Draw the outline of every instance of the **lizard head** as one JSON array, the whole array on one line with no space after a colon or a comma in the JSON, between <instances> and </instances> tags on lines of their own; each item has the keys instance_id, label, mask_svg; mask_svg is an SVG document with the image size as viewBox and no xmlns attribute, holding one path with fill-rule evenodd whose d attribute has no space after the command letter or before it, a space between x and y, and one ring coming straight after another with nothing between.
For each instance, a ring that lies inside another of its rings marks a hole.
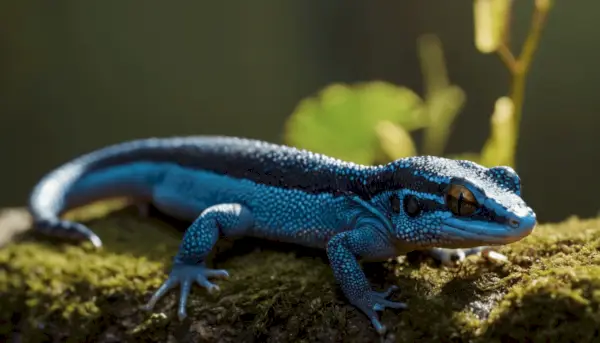
<instances>
[{"instance_id":1,"label":"lizard head","mask_svg":"<svg viewBox=\"0 0 600 343\"><path fill-rule=\"evenodd\" d=\"M371 201L372 205L387 217L394 235L400 244L417 245L421 247L467 247L507 244L520 240L532 232L536 224L536 215L521 197L521 183L519 177L512 168L503 166L486 168L470 161L456 160L427 156L422 156L399 160L379 168L376 179L384 186Z\"/></svg>"}]
</instances>

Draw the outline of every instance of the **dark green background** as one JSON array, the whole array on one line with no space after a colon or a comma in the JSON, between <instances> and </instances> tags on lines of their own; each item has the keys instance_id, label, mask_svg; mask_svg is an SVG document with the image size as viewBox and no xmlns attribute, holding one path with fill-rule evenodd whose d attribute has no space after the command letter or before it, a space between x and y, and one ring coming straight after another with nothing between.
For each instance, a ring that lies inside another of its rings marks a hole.
<instances>
[{"instance_id":1,"label":"dark green background","mask_svg":"<svg viewBox=\"0 0 600 343\"><path fill-rule=\"evenodd\" d=\"M138 137L195 134L239 135L281 142L282 124L300 100L332 82L350 82L381 79L422 91L415 39L423 33L437 33L443 42L451 80L465 89L468 95L467 106L456 121L448 152L478 151L488 134L489 119L495 99L507 93L508 75L496 56L478 54L473 45L472 0L454 1L425 0L399 1L282 1L188 2L58 1L0 1L0 205L23 205L31 187L45 172L76 155L104 145ZM600 119L599 22L600 1L592 0L570 1L558 0L551 14L528 83L517 168L523 181L526 198L537 211L541 221L556 221L572 214L590 216L598 214L600 182ZM514 20L516 37L523 38L530 19L532 1L518 1Z\"/></svg>"}]
</instances>

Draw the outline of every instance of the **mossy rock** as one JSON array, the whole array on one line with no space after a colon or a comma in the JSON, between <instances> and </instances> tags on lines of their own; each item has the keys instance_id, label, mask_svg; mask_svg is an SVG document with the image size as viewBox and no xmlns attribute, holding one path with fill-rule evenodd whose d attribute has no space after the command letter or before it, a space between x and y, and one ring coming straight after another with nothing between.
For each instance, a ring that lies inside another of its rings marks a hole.
<instances>
[{"instance_id":1,"label":"mossy rock","mask_svg":"<svg viewBox=\"0 0 600 343\"><path fill-rule=\"evenodd\" d=\"M324 252L251 239L220 243L211 263L230 272L229 280L218 280L221 290L216 294L209 294L199 287L194 287L189 299L187 320L179 321L176 314L178 290L171 291L151 313L140 309L165 277L185 226L159 217L140 218L134 208L126 208L87 222L103 238L104 248L98 252L89 245L61 242L27 232L0 249L0 341L43 342L51 341L84 342L289 342L371 342L380 340L369 321L356 309L348 304L336 285ZM394 284L401 287L391 299L408 302L409 310L383 311L382 321L389 328L388 341L409 342L589 342L600 341L600 219L572 219L559 224L539 226L529 238L497 250L509 257L506 263L490 262L474 255L456 268L446 268L416 254L399 260L364 265L367 275L377 290Z\"/></svg>"}]
</instances>

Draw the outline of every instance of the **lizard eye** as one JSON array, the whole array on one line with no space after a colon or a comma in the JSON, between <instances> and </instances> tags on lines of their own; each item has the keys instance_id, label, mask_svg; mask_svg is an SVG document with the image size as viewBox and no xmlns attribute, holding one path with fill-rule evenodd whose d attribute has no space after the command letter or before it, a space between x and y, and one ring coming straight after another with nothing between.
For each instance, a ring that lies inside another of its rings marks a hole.
<instances>
[{"instance_id":1,"label":"lizard eye","mask_svg":"<svg viewBox=\"0 0 600 343\"><path fill-rule=\"evenodd\" d=\"M446 204L452 213L459 216L467 216L472 214L478 209L479 205L476 200L472 192L465 187L461 185L452 184L445 196Z\"/></svg>"},{"instance_id":2,"label":"lizard eye","mask_svg":"<svg viewBox=\"0 0 600 343\"><path fill-rule=\"evenodd\" d=\"M421 213L421 205L418 198L416 196L412 195L407 195L404 199L404 210L409 217L415 217Z\"/></svg>"}]
</instances>

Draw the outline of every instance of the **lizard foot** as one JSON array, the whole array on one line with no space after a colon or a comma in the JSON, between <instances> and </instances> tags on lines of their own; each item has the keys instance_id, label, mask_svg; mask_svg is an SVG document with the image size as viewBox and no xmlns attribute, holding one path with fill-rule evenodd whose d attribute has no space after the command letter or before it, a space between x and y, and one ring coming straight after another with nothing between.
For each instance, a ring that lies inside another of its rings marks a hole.
<instances>
[{"instance_id":1,"label":"lizard foot","mask_svg":"<svg viewBox=\"0 0 600 343\"><path fill-rule=\"evenodd\" d=\"M171 289L181 283L181 289L178 310L178 316L181 321L187 317L186 311L187 299L194 281L209 291L209 292L218 291L219 287L207 279L213 277L222 278L226 278L230 276L226 270L218 269L210 269L200 265L190 265L182 264L174 264L173 268L167 279L152 296L145 306L145 310L151 310L157 302L163 296Z\"/></svg>"},{"instance_id":2,"label":"lizard foot","mask_svg":"<svg viewBox=\"0 0 600 343\"><path fill-rule=\"evenodd\" d=\"M370 291L357 299L354 299L353 304L363 312L371 321L377 332L382 336L388 329L380 322L377 311L382 311L386 308L401 309L405 309L408 307L406 303L390 301L386 299L393 292L397 290L398 286L390 286L387 290L382 292Z\"/></svg>"},{"instance_id":3,"label":"lizard foot","mask_svg":"<svg viewBox=\"0 0 600 343\"><path fill-rule=\"evenodd\" d=\"M498 261L503 261L507 260L507 257L493 250L490 247L483 246L467 249L456 249L434 248L428 250L429 255L446 266L455 266L462 262L467 257L473 255L479 255L489 260Z\"/></svg>"}]
</instances>

